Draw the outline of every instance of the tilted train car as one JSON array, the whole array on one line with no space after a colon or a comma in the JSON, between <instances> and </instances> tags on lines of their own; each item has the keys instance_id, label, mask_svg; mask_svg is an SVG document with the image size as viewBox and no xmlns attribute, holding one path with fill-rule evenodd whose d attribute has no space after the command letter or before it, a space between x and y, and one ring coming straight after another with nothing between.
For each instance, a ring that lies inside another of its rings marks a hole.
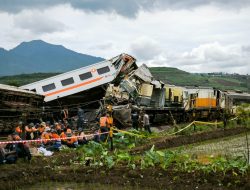
<instances>
[{"instance_id":1,"label":"tilted train car","mask_svg":"<svg viewBox=\"0 0 250 190\"><path fill-rule=\"evenodd\" d=\"M103 91L103 85L106 85L108 83L113 82L121 77L121 75L124 75L136 66L135 61L133 57L126 54L122 54L109 60L107 60L94 64L71 71L39 81L19 87L28 90L33 91L41 95L45 96L44 102L55 102L59 101L62 105L66 105L71 103L72 97L81 98L77 100L83 103L90 101L94 99L100 99L104 96ZM75 99L72 103L76 103Z\"/></svg>"},{"instance_id":2,"label":"tilted train car","mask_svg":"<svg viewBox=\"0 0 250 190\"><path fill-rule=\"evenodd\" d=\"M12 131L18 121L24 121L37 118L40 117L37 115L41 113L41 112L43 100L44 97L33 92L25 90L20 89L16 87L7 85L0 84L0 133L8 133Z\"/></svg>"},{"instance_id":3,"label":"tilted train car","mask_svg":"<svg viewBox=\"0 0 250 190\"><path fill-rule=\"evenodd\" d=\"M95 119L95 115L96 111L100 106L101 101L105 95L108 83L119 83L124 77L128 73L137 68L136 61L132 56L125 54L122 54L110 59L74 70L39 81L19 87L22 89L33 91L45 97L44 100L45 101L44 105L47 112L53 113L52 120L61 118L60 115L61 110L67 107L70 113L69 115L72 116L76 115L78 106L84 107L85 114L89 120Z\"/></svg>"}]
</instances>

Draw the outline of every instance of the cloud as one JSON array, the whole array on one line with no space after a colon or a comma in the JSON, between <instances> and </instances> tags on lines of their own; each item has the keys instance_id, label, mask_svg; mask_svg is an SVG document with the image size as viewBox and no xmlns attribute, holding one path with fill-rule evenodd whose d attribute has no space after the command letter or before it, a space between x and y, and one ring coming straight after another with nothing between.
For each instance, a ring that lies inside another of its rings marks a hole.
<instances>
[{"instance_id":1,"label":"cloud","mask_svg":"<svg viewBox=\"0 0 250 190\"><path fill-rule=\"evenodd\" d=\"M23 10L30 9L45 9L49 7L65 4L70 4L73 8L82 10L87 11L97 12L116 13L123 16L132 18L137 16L138 12L141 10L146 11L165 10L193 9L202 6L210 5L222 8L231 9L239 9L250 5L250 0L177 0L179 1L171 0L118 0L110 0L106 1L102 0L49 0L36 0L32 1L28 0L14 0L10 1L0 0L5 2L0 3L0 10L7 12L14 13L19 12Z\"/></svg>"},{"instance_id":2,"label":"cloud","mask_svg":"<svg viewBox=\"0 0 250 190\"><path fill-rule=\"evenodd\" d=\"M211 43L203 44L195 48L190 51L179 53L171 54L159 55L152 59L144 61L151 66L165 66L176 67L184 70L190 72L199 72L203 73L212 72L218 72L241 73L245 73L245 74L250 72L250 54L244 54L243 48L238 45L224 45L224 46L217 42Z\"/></svg>"},{"instance_id":3,"label":"cloud","mask_svg":"<svg viewBox=\"0 0 250 190\"><path fill-rule=\"evenodd\" d=\"M246 53L249 53L250 55L250 45L248 46L242 46L242 51Z\"/></svg>"},{"instance_id":4,"label":"cloud","mask_svg":"<svg viewBox=\"0 0 250 190\"><path fill-rule=\"evenodd\" d=\"M63 31L66 27L64 24L58 21L54 20L48 16L46 16L43 12L33 11L25 11L21 13L14 17L14 25L19 28L22 29L27 30L35 34L53 33L54 32Z\"/></svg>"},{"instance_id":5,"label":"cloud","mask_svg":"<svg viewBox=\"0 0 250 190\"><path fill-rule=\"evenodd\" d=\"M161 51L160 44L155 41L155 40L148 37L141 37L135 40L134 40L130 46L131 52L139 59L144 60L148 60L160 55Z\"/></svg>"},{"instance_id":6,"label":"cloud","mask_svg":"<svg viewBox=\"0 0 250 190\"><path fill-rule=\"evenodd\" d=\"M189 70L192 71L192 66L196 70L200 72L217 72L221 71L228 72L233 72L248 73L250 70L250 63L248 60L250 59L250 55L246 56L243 52L241 46L237 45L226 45L224 46L217 42L212 43L204 44L198 47L193 49L189 52L185 52L181 55L178 55L171 60L172 64L174 64Z\"/></svg>"}]
</instances>

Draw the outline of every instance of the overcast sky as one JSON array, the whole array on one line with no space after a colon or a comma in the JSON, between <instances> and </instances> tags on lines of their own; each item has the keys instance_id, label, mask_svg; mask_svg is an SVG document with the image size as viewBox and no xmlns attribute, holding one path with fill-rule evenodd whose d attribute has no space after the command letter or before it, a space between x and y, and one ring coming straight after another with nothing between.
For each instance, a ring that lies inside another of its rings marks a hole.
<instances>
[{"instance_id":1,"label":"overcast sky","mask_svg":"<svg viewBox=\"0 0 250 190\"><path fill-rule=\"evenodd\" d=\"M124 52L132 55L137 59L139 63L145 63L151 66L161 66L176 67L183 70L191 72L222 72L250 74L250 0L70 0L0 0L0 46L6 49L10 49L25 41L40 39L53 44L59 44L78 52L106 58L110 58Z\"/></svg>"}]
</instances>

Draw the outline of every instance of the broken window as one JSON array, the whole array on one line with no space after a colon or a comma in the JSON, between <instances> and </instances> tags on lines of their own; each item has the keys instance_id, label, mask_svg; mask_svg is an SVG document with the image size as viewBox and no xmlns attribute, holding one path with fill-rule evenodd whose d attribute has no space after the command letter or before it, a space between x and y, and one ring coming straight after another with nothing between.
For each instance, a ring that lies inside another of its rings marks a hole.
<instances>
[{"instance_id":1,"label":"broken window","mask_svg":"<svg viewBox=\"0 0 250 190\"><path fill-rule=\"evenodd\" d=\"M44 86L42 86L43 91L45 92L55 89L56 87L54 83L49 84Z\"/></svg>"},{"instance_id":2,"label":"broken window","mask_svg":"<svg viewBox=\"0 0 250 190\"><path fill-rule=\"evenodd\" d=\"M100 75L106 73L110 71L110 69L107 65L106 67L104 67L97 69L98 74Z\"/></svg>"},{"instance_id":3,"label":"broken window","mask_svg":"<svg viewBox=\"0 0 250 190\"><path fill-rule=\"evenodd\" d=\"M70 77L70 78L62 80L61 82L62 86L66 86L74 83L74 81L73 77Z\"/></svg>"},{"instance_id":4,"label":"broken window","mask_svg":"<svg viewBox=\"0 0 250 190\"><path fill-rule=\"evenodd\" d=\"M86 72L88 73L84 73L80 75L79 74L79 78L82 80L85 80L92 77L92 73L90 72Z\"/></svg>"}]
</instances>

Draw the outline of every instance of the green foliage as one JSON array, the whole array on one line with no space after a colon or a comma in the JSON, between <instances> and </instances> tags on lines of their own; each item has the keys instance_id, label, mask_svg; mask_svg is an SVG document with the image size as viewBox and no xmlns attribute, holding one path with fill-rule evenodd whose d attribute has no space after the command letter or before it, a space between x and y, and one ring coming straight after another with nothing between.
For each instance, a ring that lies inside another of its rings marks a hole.
<instances>
[{"instance_id":1,"label":"green foliage","mask_svg":"<svg viewBox=\"0 0 250 190\"><path fill-rule=\"evenodd\" d=\"M155 146L153 145L150 150L147 151L143 154L138 156L132 155L126 151L131 148L132 141L134 143L134 137L129 136L118 133L115 139L119 139L119 143L124 144L120 148L116 149L112 152L108 151L108 146L91 141L87 144L77 149L77 151L80 155L78 161L82 164L88 165L92 167L100 167L104 166L108 168L111 168L119 165L128 167L134 169L138 167L144 169L150 167L160 167L165 170L170 167L176 170L186 172L201 171L207 174L220 172L225 176L227 172L231 172L235 175L244 175L249 168L249 166L246 161L245 157L230 158L232 157L221 157L209 158L209 163L204 163L192 157L187 153L183 153L181 149L175 150L155 150Z\"/></svg>"},{"instance_id":2,"label":"green foliage","mask_svg":"<svg viewBox=\"0 0 250 190\"><path fill-rule=\"evenodd\" d=\"M246 125L250 126L250 104L242 104L242 105L237 107L237 111L238 121L237 119L238 124L242 124L246 126L248 126Z\"/></svg>"},{"instance_id":3,"label":"green foliage","mask_svg":"<svg viewBox=\"0 0 250 190\"><path fill-rule=\"evenodd\" d=\"M0 77L0 83L15 86L21 86L30 83L45 79L46 78L50 78L48 77L54 76L60 73L34 73L32 74L25 74L10 76L6 76Z\"/></svg>"}]
</instances>

